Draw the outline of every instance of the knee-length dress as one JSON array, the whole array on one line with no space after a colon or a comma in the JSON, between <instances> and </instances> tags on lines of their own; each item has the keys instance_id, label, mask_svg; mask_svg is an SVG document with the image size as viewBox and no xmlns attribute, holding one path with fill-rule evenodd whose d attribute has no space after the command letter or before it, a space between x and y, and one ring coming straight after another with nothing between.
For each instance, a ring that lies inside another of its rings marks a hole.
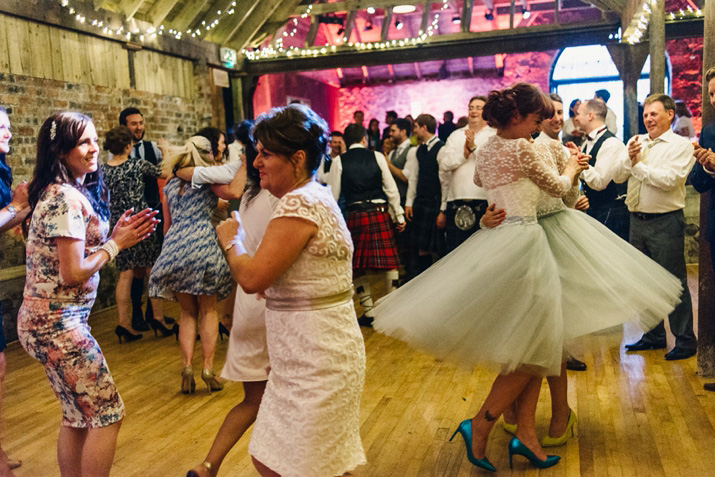
<instances>
[{"instance_id":1,"label":"knee-length dress","mask_svg":"<svg viewBox=\"0 0 715 477\"><path fill-rule=\"evenodd\" d=\"M249 447L252 456L284 477L332 477L340 475L366 462L359 432L359 406L364 382L365 354L363 339L356 320L352 299L352 246L350 235L338 206L329 190L314 181L282 196L271 218L289 217L305 219L317 225L318 231L288 270L266 291L266 326L271 369Z\"/></svg>"},{"instance_id":2,"label":"knee-length dress","mask_svg":"<svg viewBox=\"0 0 715 477\"><path fill-rule=\"evenodd\" d=\"M254 294L246 294L241 287L237 287L235 300L232 326L225 363L221 374L222 378L240 382L265 381L268 376L269 358L266 335L265 312L265 300ZM244 194L240 205L239 212L245 232L244 244L250 257L254 255L259 246L278 200L266 190L262 189L249 201Z\"/></svg>"},{"instance_id":3,"label":"knee-length dress","mask_svg":"<svg viewBox=\"0 0 715 477\"><path fill-rule=\"evenodd\" d=\"M678 280L651 261L641 259L603 231L577 212L568 210L537 220L537 212L544 193L560 199L573 191L568 178L559 176L548 150L533 146L524 139L512 140L494 136L478 152L475 181L487 190L489 202L505 210L507 217L499 227L478 231L460 246L415 279L379 301L374 309L375 329L441 357L449 358L467 366L482 364L504 373L520 368L542 376L559 374L564 340L621 323L639 314L644 327L653 326L678 303L682 289ZM619 279L609 282L623 272L626 281Z\"/></svg>"},{"instance_id":4,"label":"knee-length dress","mask_svg":"<svg viewBox=\"0 0 715 477\"><path fill-rule=\"evenodd\" d=\"M145 160L130 158L118 166L106 164L101 165L105 183L110 191L110 229L112 229L121 215L127 210L133 207L136 213L149 207L144 195L145 185L145 177L159 178L161 174L160 168ZM137 268L151 267L158 257L161 248L160 237L156 234L151 234L148 238L127 249L120 251L116 258L117 267L121 271Z\"/></svg>"},{"instance_id":5,"label":"knee-length dress","mask_svg":"<svg viewBox=\"0 0 715 477\"><path fill-rule=\"evenodd\" d=\"M217 197L208 186L193 188L187 183L178 178L172 178L164 188L164 193L168 200L171 219L170 228L164 238L161 252L152 269L149 282L149 295L175 301L175 293L194 295L217 295L219 300L229 295L232 285L232 280L228 264L219 245L215 230L211 223L211 217L218 201Z\"/></svg>"},{"instance_id":6,"label":"knee-length dress","mask_svg":"<svg viewBox=\"0 0 715 477\"><path fill-rule=\"evenodd\" d=\"M95 299L100 276L98 271L86 282L69 286L60 278L58 249L55 238L62 237L84 240L85 256L95 253L104 242L109 224L95 212L87 198L78 190L68 184L51 184L41 195L32 215L26 247L27 272L23 303L18 314L18 337L25 350L43 365L51 385L60 402L63 415L63 426L79 428L99 428L115 423L124 418L124 405L111 376L100 347L92 335L87 320Z\"/></svg>"}]
</instances>

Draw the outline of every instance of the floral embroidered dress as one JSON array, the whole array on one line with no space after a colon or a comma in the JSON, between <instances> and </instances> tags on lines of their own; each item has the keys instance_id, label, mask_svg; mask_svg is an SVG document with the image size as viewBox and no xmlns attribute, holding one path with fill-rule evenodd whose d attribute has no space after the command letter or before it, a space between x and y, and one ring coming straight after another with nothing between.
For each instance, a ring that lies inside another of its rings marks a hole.
<instances>
[{"instance_id":1,"label":"floral embroidered dress","mask_svg":"<svg viewBox=\"0 0 715 477\"><path fill-rule=\"evenodd\" d=\"M63 414L63 426L79 428L97 428L116 423L124 417L124 405L114 383L99 345L90 333L88 318L95 299L99 280L98 272L85 282L75 285L66 284L60 276L58 249L55 238L62 237L84 240L85 257L97 251L105 240L108 230L108 222L99 216L85 196L77 189L67 184L51 184L41 195L32 215L26 249L27 272L23 303L18 314L18 337L25 350L43 365L51 385L60 402Z\"/></svg>"},{"instance_id":2,"label":"floral embroidered dress","mask_svg":"<svg viewBox=\"0 0 715 477\"><path fill-rule=\"evenodd\" d=\"M133 207L136 213L149 207L144 195L145 185L145 177L159 178L161 174L160 168L143 159L130 158L118 166L105 164L101 166L106 186L110 191L110 214L111 228L115 225L119 217L127 210ZM146 239L127 249L120 251L116 259L117 267L121 271L137 268L151 267L159 255L161 248L160 237L154 233Z\"/></svg>"},{"instance_id":3,"label":"floral embroidered dress","mask_svg":"<svg viewBox=\"0 0 715 477\"><path fill-rule=\"evenodd\" d=\"M283 477L332 477L341 475L366 462L360 436L359 407L364 382L365 354L363 338L357 323L352 298L352 243L348 229L330 190L314 181L281 197L273 212L272 219L283 217L300 218L317 225L317 232L287 271L266 290L266 329L271 368L249 447L250 454Z\"/></svg>"}]
</instances>

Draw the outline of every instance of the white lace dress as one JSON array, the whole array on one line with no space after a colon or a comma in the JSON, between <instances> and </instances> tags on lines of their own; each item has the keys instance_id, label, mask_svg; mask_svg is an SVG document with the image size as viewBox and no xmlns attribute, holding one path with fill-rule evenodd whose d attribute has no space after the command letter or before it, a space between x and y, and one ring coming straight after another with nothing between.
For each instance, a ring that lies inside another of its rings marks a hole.
<instances>
[{"instance_id":1,"label":"white lace dress","mask_svg":"<svg viewBox=\"0 0 715 477\"><path fill-rule=\"evenodd\" d=\"M650 330L666 317L677 303L682 292L681 282L661 266L615 234L601 223L584 213L571 208L579 196L576 186L562 201L542 192L537 208L538 221L544 230L559 269L564 315L564 333L566 340L621 324L627 321L634 321L645 331ZM568 159L560 142L552 140L550 144L536 145L536 149L543 148L549 152L549 165L556 171L563 171Z\"/></svg>"},{"instance_id":2,"label":"white lace dress","mask_svg":"<svg viewBox=\"0 0 715 477\"><path fill-rule=\"evenodd\" d=\"M338 207L329 190L314 181L283 196L276 207L272 217L298 217L317 224L318 232L289 269L267 290L266 329L271 368L265 393L259 411L249 448L252 456L283 477L331 477L340 475L366 462L359 432L359 407L364 382L365 354L363 339L356 321L352 298L352 244L349 232Z\"/></svg>"},{"instance_id":3,"label":"white lace dress","mask_svg":"<svg viewBox=\"0 0 715 477\"><path fill-rule=\"evenodd\" d=\"M543 192L559 200L574 193L569 179L559 175L553 166L549 148L536 148L525 139L509 140L495 136L479 149L475 173L475 183L485 188L490 202L506 211L507 217L500 227L478 231L460 246L419 276L378 302L375 310L375 329L443 358L450 358L466 366L481 364L506 374L520 367L541 375L559 375L566 326L564 320L564 306L570 306L563 297L559 263L553 253L544 229L536 222L537 208Z\"/></svg>"}]
</instances>

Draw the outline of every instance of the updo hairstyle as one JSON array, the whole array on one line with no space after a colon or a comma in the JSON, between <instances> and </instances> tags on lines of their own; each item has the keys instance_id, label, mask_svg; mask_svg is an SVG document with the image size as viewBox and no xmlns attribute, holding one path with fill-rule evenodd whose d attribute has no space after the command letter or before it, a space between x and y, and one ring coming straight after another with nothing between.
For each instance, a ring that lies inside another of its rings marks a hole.
<instances>
[{"instance_id":1,"label":"updo hairstyle","mask_svg":"<svg viewBox=\"0 0 715 477\"><path fill-rule=\"evenodd\" d=\"M492 127L500 129L506 128L516 113L524 117L533 113L540 113L542 120L554 116L553 102L535 86L529 83L521 82L501 91L495 90L489 94L482 113L483 119Z\"/></svg>"},{"instance_id":2,"label":"updo hairstyle","mask_svg":"<svg viewBox=\"0 0 715 477\"><path fill-rule=\"evenodd\" d=\"M306 106L298 104L294 104L284 107L274 108L258 117L252 132L253 140L256 144L259 140L263 147L273 153L286 156L289 160L298 151L304 151L306 155L305 170L310 176L316 171L326 151L328 140L328 131L327 123L316 113Z\"/></svg>"},{"instance_id":3,"label":"updo hairstyle","mask_svg":"<svg viewBox=\"0 0 715 477\"><path fill-rule=\"evenodd\" d=\"M108 151L115 155L123 154L127 146L132 144L133 140L133 136L130 130L125 126L118 126L108 131L105 136L105 140L103 146L104 150Z\"/></svg>"}]
</instances>

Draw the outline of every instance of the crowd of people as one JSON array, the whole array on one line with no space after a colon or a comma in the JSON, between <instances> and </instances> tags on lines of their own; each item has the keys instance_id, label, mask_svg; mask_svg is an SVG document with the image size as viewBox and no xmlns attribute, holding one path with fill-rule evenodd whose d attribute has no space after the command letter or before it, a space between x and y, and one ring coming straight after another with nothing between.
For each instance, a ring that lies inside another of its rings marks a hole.
<instances>
[{"instance_id":1,"label":"crowd of people","mask_svg":"<svg viewBox=\"0 0 715 477\"><path fill-rule=\"evenodd\" d=\"M203 462L188 472L191 477L215 476L229 451L252 424L254 429L248 450L261 476L339 476L366 462L359 432L359 409L365 375L365 350L360 326L371 327L433 354L470 366L482 364L499 372L479 412L457 425L470 463L484 470L497 471L487 457L488 435L501 415L504 429L514 435L508 445L509 460L521 455L539 469L559 463L543 449L566 443L578 418L568 402L566 369L584 370L588 367L565 350L566 341L634 319L645 332L640 340L625 346L629 352L666 348L665 316L677 343L664 359L686 359L697 353L691 303L685 274L683 209L687 176L700 192L715 185L715 132L705 127L698 146L677 134L690 114L665 94L650 95L643 105L645 133L620 142L606 91L570 103L566 122L562 98L522 82L505 89L469 99L465 120L456 124L451 110L444 113L441 125L431 114L401 117L388 110L384 130L374 118L365 129L362 110L345 130L329 132L326 121L301 104L277 108L235 127L231 135L210 126L194 133L181 147L146 140L142 111L127 107L102 142L109 157L101 164L98 134L89 116L63 111L45 119L37 139L37 163L31 182L12 189L12 174L5 160L11 136L8 113L0 108L1 231L22 223L27 237L27 280L17 323L20 344L43 365L63 412L57 447L61 475L109 475L125 405L88 323L102 267L114 259L120 272L116 291L119 343L137 341L148 329L163 337L176 335L181 353L180 391L189 395L197 390L192 362L196 339L201 338L201 377L209 393L223 390L223 379L243 383L244 399L229 411ZM550 386L552 413L548 433L541 441L536 434L535 411L544 376ZM217 338L229 333L226 363L219 377L214 368ZM179 322L164 316L164 299L179 302ZM370 276L384 274L384 296L373 297ZM0 450L0 473L12 475L13 462ZM705 74L715 108L715 67ZM0 400L5 366L4 354L0 352ZM364 315L357 317L352 297L357 296ZM142 311L146 282L149 300ZM161 194L158 179L167 180Z\"/></svg>"}]
</instances>

